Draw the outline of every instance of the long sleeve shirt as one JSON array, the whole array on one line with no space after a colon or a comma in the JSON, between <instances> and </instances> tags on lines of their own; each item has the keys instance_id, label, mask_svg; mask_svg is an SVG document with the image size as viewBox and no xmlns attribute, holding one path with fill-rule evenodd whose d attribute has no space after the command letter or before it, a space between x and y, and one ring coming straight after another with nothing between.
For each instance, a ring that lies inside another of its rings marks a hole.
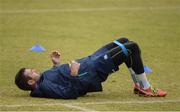
<instances>
[{"instance_id":1,"label":"long sleeve shirt","mask_svg":"<svg viewBox=\"0 0 180 112\"><path fill-rule=\"evenodd\" d=\"M39 80L35 89L31 91L30 95L34 97L58 98L67 99L74 99L80 96L84 95L88 92L95 92L102 91L102 87L101 82L105 81L107 79L108 75L118 70L118 67L115 67L112 60L109 56L106 48L102 48L98 50L98 51L91 55L81 59L77 60L76 61L80 64L80 68L77 76L71 76L70 73L70 68L68 64L63 64L56 67L54 67L43 72Z\"/></svg>"}]
</instances>

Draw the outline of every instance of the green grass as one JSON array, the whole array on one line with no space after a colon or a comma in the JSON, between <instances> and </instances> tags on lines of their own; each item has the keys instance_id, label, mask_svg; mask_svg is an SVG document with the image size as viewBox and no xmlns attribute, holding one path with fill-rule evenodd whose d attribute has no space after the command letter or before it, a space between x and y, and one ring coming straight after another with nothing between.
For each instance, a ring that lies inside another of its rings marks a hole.
<instances>
[{"instance_id":1,"label":"green grass","mask_svg":"<svg viewBox=\"0 0 180 112\"><path fill-rule=\"evenodd\" d=\"M92 110L112 110L116 111L121 110L149 110L153 111L168 110L180 110L180 83L179 81L180 77L179 72L180 74L180 51L180 21L180 0L0 0L0 110L80 110L61 105L62 104L70 104ZM84 97L79 98L76 100L56 100L50 99L32 98L28 96L28 92L20 91L14 84L14 77L19 68L24 67L31 67L36 68L40 71L46 70L48 68L52 66L48 56L49 52L55 49L60 50L62 55L62 62L65 63L71 60L86 56L94 52L98 48L107 43L121 36L125 36L139 43L142 50L142 55L145 65L148 65L154 72L147 75L150 81L154 87L160 87L168 92L168 96L164 98L149 98L139 97L132 94L132 82L127 68L123 65L120 67L120 71L111 75L103 85L104 91L101 93L91 93ZM36 43L43 45L47 50L41 53L35 53L27 51ZM130 103L126 104L127 101L164 101L164 103ZM82 11L85 9L96 9L99 8L120 8L115 10L108 10L100 11L101 10ZM125 102L123 103L92 104L98 102L106 102L108 101ZM81 9L81 11L61 11L65 9ZM60 105L49 106L43 104L55 104L59 104ZM176 102L167 102L165 101L178 101ZM43 105L35 106L37 104L41 104ZM43 11L44 10L51 10L49 11ZM23 11L18 13L17 11Z\"/></svg>"}]
</instances>

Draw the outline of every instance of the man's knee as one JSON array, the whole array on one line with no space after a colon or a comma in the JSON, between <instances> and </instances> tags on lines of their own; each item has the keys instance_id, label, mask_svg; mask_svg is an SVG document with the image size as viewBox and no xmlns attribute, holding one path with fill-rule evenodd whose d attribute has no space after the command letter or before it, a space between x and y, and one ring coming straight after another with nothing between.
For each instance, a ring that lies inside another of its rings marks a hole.
<instances>
[{"instance_id":1,"label":"man's knee","mask_svg":"<svg viewBox=\"0 0 180 112\"><path fill-rule=\"evenodd\" d=\"M140 54L141 54L141 50L139 46L136 42L132 43L134 44L134 48L136 51L137 52Z\"/></svg>"},{"instance_id":2,"label":"man's knee","mask_svg":"<svg viewBox=\"0 0 180 112\"><path fill-rule=\"evenodd\" d=\"M125 44L125 47L131 51L132 53L136 53L141 54L141 51L139 46L136 42L130 41L129 43Z\"/></svg>"},{"instance_id":3,"label":"man's knee","mask_svg":"<svg viewBox=\"0 0 180 112\"><path fill-rule=\"evenodd\" d=\"M129 42L128 38L124 37L117 39L117 41L123 44L124 43Z\"/></svg>"}]
</instances>

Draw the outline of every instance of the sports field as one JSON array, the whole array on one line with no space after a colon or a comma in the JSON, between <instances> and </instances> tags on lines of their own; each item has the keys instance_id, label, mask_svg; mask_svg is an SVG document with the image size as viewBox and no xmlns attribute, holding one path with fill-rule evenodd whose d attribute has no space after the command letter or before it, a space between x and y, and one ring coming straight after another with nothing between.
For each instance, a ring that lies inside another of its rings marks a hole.
<instances>
[{"instance_id":1,"label":"sports field","mask_svg":"<svg viewBox=\"0 0 180 112\"><path fill-rule=\"evenodd\" d=\"M180 110L180 26L180 0L0 0L0 110L14 110L12 111L21 110L31 111L38 110L85 111L103 111L108 110L114 111L129 110L133 111L138 110L163 111ZM133 85L128 69L123 64L120 68L120 71L113 74L103 84L104 91L99 93L91 93L76 100L72 100L33 98L29 97L27 92L19 90L14 84L14 77L19 68L24 67L36 68L37 70L42 71L52 66L51 62L48 56L52 50L59 50L62 55L62 63L65 63L71 60L86 56L94 52L98 48L105 44L114 40L122 36L125 36L132 40L136 41L141 47L144 64L150 67L154 71L147 75L153 87L157 87L167 91L168 95L164 98L152 98L140 97L132 93ZM40 44L46 48L46 51L38 53L28 51L34 44Z\"/></svg>"}]
</instances>

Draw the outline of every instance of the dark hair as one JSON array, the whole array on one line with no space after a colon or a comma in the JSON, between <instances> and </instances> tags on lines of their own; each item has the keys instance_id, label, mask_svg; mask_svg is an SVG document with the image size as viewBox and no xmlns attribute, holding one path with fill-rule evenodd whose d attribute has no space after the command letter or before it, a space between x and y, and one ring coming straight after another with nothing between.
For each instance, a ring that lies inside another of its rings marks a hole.
<instances>
[{"instance_id":1,"label":"dark hair","mask_svg":"<svg viewBox=\"0 0 180 112\"><path fill-rule=\"evenodd\" d=\"M25 90L31 90L32 88L31 87L27 82L27 81L32 78L29 77L24 75L25 69L27 68L21 68L18 72L15 77L15 83L20 89Z\"/></svg>"}]
</instances>

